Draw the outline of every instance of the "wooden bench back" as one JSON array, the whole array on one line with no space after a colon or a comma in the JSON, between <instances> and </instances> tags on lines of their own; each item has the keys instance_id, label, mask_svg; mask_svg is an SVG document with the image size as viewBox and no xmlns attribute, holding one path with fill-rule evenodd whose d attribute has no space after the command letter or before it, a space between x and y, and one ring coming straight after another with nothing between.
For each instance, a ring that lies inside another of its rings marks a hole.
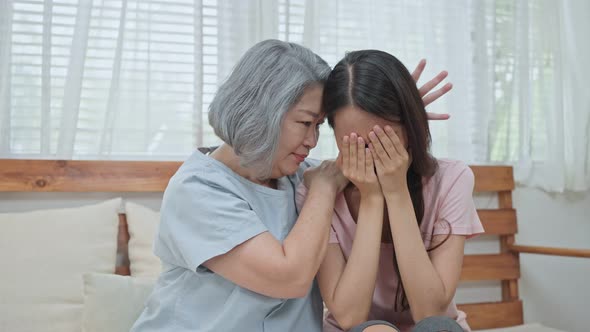
<instances>
[{"instance_id":1,"label":"wooden bench back","mask_svg":"<svg viewBox=\"0 0 590 332\"><path fill-rule=\"evenodd\" d=\"M514 187L512 168L504 166L471 166L475 176L475 193L497 193L499 205L497 209L479 209L478 213L487 234L498 235L500 242L500 253L489 254L465 255L461 281L488 281L493 280L502 282L502 301L459 305L460 309L467 313L469 323L473 329L495 328L522 324L523 320L522 304L518 295L517 281L520 276L520 267L518 255L509 251L507 246L513 242L517 228L516 213L512 205L512 191ZM5 159L0 161L0 192L163 192L170 178L182 163L178 162L106 161L17 160ZM129 262L127 254L127 245L129 237L125 215L121 213L120 218L118 245L118 254L123 258L120 265L116 267L115 273L129 276Z\"/></svg>"},{"instance_id":2,"label":"wooden bench back","mask_svg":"<svg viewBox=\"0 0 590 332\"><path fill-rule=\"evenodd\" d=\"M475 176L475 193L487 193L498 194L498 206L494 209L478 209L478 214L487 235L493 235L498 236L500 243L500 252L491 254L465 255L464 260L461 281L501 281L502 293L502 302L488 302L458 305L459 308L467 313L468 321L472 329L483 329L513 326L523 324L523 308L518 292L518 280L520 276L520 264L518 254L510 251L508 246L514 243L514 239L517 232L517 221L516 212L512 204L512 192L515 186L512 167L506 166L470 166Z\"/></svg>"}]
</instances>

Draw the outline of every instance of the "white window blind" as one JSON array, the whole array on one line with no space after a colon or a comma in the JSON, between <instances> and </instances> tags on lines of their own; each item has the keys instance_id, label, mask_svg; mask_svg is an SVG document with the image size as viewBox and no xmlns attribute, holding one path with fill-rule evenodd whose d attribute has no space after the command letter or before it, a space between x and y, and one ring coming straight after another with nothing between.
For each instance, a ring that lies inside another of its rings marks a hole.
<instances>
[{"instance_id":1,"label":"white window blind","mask_svg":"<svg viewBox=\"0 0 590 332\"><path fill-rule=\"evenodd\" d=\"M452 121L431 123L434 154L439 157L451 157L474 163L514 163L522 180L534 168L548 163L556 154L564 162L550 166L562 174L560 183L565 183L568 172L588 181L588 171L581 166L589 163L588 147L576 142L589 138L573 112L579 103L570 91L575 91L581 65L571 69L585 49L579 42L583 29L571 27L581 21L573 8L588 6L582 2L549 1L469 0L429 1L389 0L261 0L4 0L0 4L0 156L13 158L138 159L184 159L195 147L220 144L206 120L208 107L217 89L245 50L262 39L275 38L307 45L333 66L347 51L371 48L390 52L404 62L411 71L422 57L429 61L420 85L441 70L448 70L455 89L450 94L428 107L430 111L452 113ZM335 157L336 151L331 130L324 125L319 145L311 155L320 158ZM570 126L583 134L572 139L567 136ZM560 191L564 185L551 184Z\"/></svg>"},{"instance_id":2,"label":"white window blind","mask_svg":"<svg viewBox=\"0 0 590 332\"><path fill-rule=\"evenodd\" d=\"M18 155L71 156L77 158L145 158L183 159L203 137L201 111L210 100L217 84L216 69L216 51L215 4L208 0L197 6L194 1L99 1L77 1L58 0L52 1L14 1L12 7L9 98L10 102L9 153Z\"/></svg>"}]
</instances>

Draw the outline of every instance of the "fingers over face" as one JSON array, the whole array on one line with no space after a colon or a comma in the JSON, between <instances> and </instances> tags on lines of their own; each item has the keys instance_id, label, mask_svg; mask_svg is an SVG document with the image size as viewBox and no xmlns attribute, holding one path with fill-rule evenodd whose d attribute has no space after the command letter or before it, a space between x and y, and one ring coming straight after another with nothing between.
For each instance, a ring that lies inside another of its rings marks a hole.
<instances>
[{"instance_id":1,"label":"fingers over face","mask_svg":"<svg viewBox=\"0 0 590 332\"><path fill-rule=\"evenodd\" d=\"M395 132L390 126L386 126L385 128L385 132L387 136L390 140L395 150L398 155L403 157L407 156L407 152L401 141L398 136Z\"/></svg>"},{"instance_id":2,"label":"fingers over face","mask_svg":"<svg viewBox=\"0 0 590 332\"><path fill-rule=\"evenodd\" d=\"M372 152L374 152L373 156L375 160L379 160L383 163L388 161L389 157L385 149L385 148L377 135L374 131L369 132L369 137L371 141L371 147Z\"/></svg>"},{"instance_id":3,"label":"fingers over face","mask_svg":"<svg viewBox=\"0 0 590 332\"><path fill-rule=\"evenodd\" d=\"M394 145L392 140L389 136L390 134L385 132L385 130L379 126L375 126L373 129L385 151L391 160L391 158L393 158L398 154L399 154Z\"/></svg>"},{"instance_id":4,"label":"fingers over face","mask_svg":"<svg viewBox=\"0 0 590 332\"><path fill-rule=\"evenodd\" d=\"M358 137L357 142L357 161L358 173L363 176L366 172L365 171L365 163L366 159L365 148L365 143L363 138L362 137Z\"/></svg>"},{"instance_id":5,"label":"fingers over face","mask_svg":"<svg viewBox=\"0 0 590 332\"><path fill-rule=\"evenodd\" d=\"M373 159L372 154L369 148L365 148L365 174L369 175L374 173L374 163Z\"/></svg>"},{"instance_id":6,"label":"fingers over face","mask_svg":"<svg viewBox=\"0 0 590 332\"><path fill-rule=\"evenodd\" d=\"M347 172L350 168L350 163L349 140L349 136L344 136L342 140L342 147L341 151L342 157L343 170Z\"/></svg>"},{"instance_id":7,"label":"fingers over face","mask_svg":"<svg viewBox=\"0 0 590 332\"><path fill-rule=\"evenodd\" d=\"M349 152L350 156L350 170L356 172L357 168L357 149L358 137L355 133L351 133L350 138Z\"/></svg>"}]
</instances>

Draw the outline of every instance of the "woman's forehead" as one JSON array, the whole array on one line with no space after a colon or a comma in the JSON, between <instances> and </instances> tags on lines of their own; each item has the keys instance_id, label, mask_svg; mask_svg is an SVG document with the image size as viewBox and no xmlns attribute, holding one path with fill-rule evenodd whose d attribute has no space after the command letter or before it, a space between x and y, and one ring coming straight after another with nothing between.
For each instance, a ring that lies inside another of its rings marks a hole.
<instances>
[{"instance_id":1,"label":"woman's forehead","mask_svg":"<svg viewBox=\"0 0 590 332\"><path fill-rule=\"evenodd\" d=\"M355 106L349 106L335 113L334 120L334 124L335 130L350 133L354 132L364 137L372 130L375 125L383 127L387 125L394 127L394 128L400 126L400 122L388 120L367 112Z\"/></svg>"}]
</instances>

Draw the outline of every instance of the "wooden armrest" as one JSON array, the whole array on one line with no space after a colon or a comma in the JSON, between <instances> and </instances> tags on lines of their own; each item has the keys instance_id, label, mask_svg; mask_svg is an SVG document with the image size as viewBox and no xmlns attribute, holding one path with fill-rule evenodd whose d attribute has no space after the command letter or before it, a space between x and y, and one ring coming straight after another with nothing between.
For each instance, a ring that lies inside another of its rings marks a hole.
<instances>
[{"instance_id":1,"label":"wooden armrest","mask_svg":"<svg viewBox=\"0 0 590 332\"><path fill-rule=\"evenodd\" d=\"M590 250L586 249L578 249L562 248L548 247L534 246L514 245L508 245L508 250L519 253L528 253L535 254L552 255L561 256L590 258Z\"/></svg>"}]
</instances>

